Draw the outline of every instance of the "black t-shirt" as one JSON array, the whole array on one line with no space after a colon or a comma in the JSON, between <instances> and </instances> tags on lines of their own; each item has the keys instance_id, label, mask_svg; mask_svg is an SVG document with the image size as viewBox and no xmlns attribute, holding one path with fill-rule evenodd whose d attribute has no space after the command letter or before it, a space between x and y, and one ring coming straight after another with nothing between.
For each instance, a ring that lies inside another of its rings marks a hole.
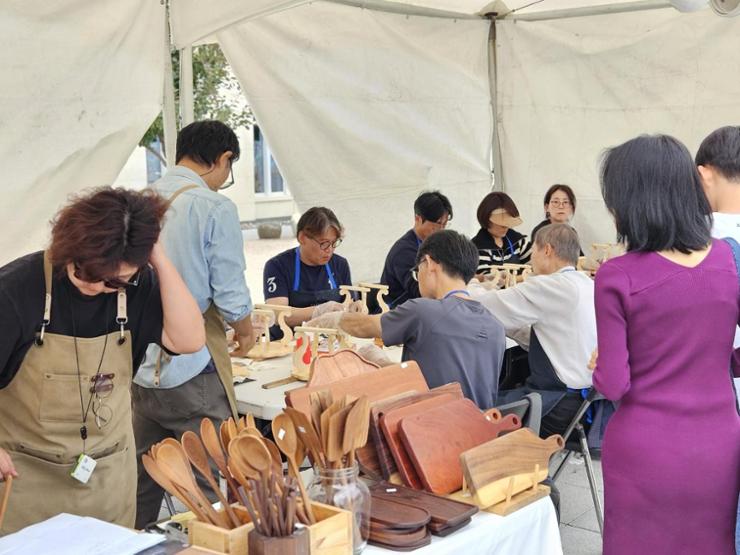
<instances>
[{"instance_id":1,"label":"black t-shirt","mask_svg":"<svg viewBox=\"0 0 740 555\"><path fill-rule=\"evenodd\" d=\"M17 259L0 269L0 388L6 387L15 376L41 325L43 318L45 291L43 264L43 252L39 251ZM82 294L70 281L66 274L55 272L52 281L51 321L45 332L73 336L72 312L77 337L90 338L104 335L120 329L116 321L117 297L116 293L87 296ZM152 268L148 267L140 274L138 285L126 287L128 320L125 328L131 331L132 336L133 372L137 370L144 356L149 343L161 344L163 324L163 314L158 280Z\"/></svg>"},{"instance_id":2,"label":"black t-shirt","mask_svg":"<svg viewBox=\"0 0 740 555\"><path fill-rule=\"evenodd\" d=\"M265 266L263 274L263 282L264 296L266 300L277 297L289 297L289 293L293 290L295 274L295 247L282 252L269 260ZM307 265L300 261L300 276L299 291L324 291L332 288L325 265L315 266ZM349 265L346 259L340 255L334 254L328 263L333 275L337 289L341 285L352 285Z\"/></svg>"},{"instance_id":3,"label":"black t-shirt","mask_svg":"<svg viewBox=\"0 0 740 555\"><path fill-rule=\"evenodd\" d=\"M420 241L412 228L395 242L387 255L381 278L381 283L389 286L389 293L386 298L391 308L399 305L408 300L421 297L417 283L413 278L410 271L415 267Z\"/></svg>"}]
</instances>

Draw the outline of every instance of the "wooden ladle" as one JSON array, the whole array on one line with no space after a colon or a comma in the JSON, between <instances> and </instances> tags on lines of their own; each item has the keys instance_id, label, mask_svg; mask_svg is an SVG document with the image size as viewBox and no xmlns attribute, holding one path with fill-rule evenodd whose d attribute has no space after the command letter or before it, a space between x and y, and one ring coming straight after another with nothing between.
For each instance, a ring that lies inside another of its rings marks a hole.
<instances>
[{"instance_id":1,"label":"wooden ladle","mask_svg":"<svg viewBox=\"0 0 740 555\"><path fill-rule=\"evenodd\" d=\"M223 528L230 529L231 525L224 515L220 514L214 510L210 502L198 486L192 473L190 465L184 452L170 444L164 444L159 447L156 461L160 468L175 485L192 494L202 507L210 520Z\"/></svg>"},{"instance_id":2,"label":"wooden ladle","mask_svg":"<svg viewBox=\"0 0 740 555\"><path fill-rule=\"evenodd\" d=\"M286 413L280 413L272 422L272 431L277 445L287 458L289 467L298 484L299 489L308 518L311 523L315 523L315 518L312 507L299 472L298 466L296 462L296 455L300 449L299 442L296 430L292 420Z\"/></svg>"},{"instance_id":3,"label":"wooden ladle","mask_svg":"<svg viewBox=\"0 0 740 555\"><path fill-rule=\"evenodd\" d=\"M198 504L189 495L178 488L161 469L152 457L147 454L142 454L142 463L145 469L152 479L171 495L178 498L196 517L197 519L207 523L214 523L200 509Z\"/></svg>"},{"instance_id":4,"label":"wooden ladle","mask_svg":"<svg viewBox=\"0 0 740 555\"><path fill-rule=\"evenodd\" d=\"M181 439L182 447L193 467L205 478L209 485L216 495L234 527L240 526L241 522L231 507L227 499L225 498L213 476L206 451L199 437L193 431L185 431Z\"/></svg>"},{"instance_id":5,"label":"wooden ladle","mask_svg":"<svg viewBox=\"0 0 740 555\"><path fill-rule=\"evenodd\" d=\"M235 498L239 499L244 502L236 484L229 471L227 465L227 458L223 451L214 425L210 418L204 418L201 422L200 431L202 440L206 450L213 461L214 461L220 472L224 477Z\"/></svg>"}]
</instances>

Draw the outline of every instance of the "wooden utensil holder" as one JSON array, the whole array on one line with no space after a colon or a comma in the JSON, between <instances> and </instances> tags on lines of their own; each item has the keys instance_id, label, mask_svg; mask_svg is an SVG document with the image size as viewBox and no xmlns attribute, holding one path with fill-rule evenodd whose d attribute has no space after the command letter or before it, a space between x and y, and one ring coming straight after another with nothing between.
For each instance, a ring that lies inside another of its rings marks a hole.
<instances>
[{"instance_id":1,"label":"wooden utensil holder","mask_svg":"<svg viewBox=\"0 0 740 555\"><path fill-rule=\"evenodd\" d=\"M217 553L235 555L243 555L248 553L248 535L254 527L247 510L239 505L231 506L241 521L247 523L230 530L197 520L191 520L188 525L189 545ZM222 508L218 513L225 513Z\"/></svg>"},{"instance_id":2,"label":"wooden utensil holder","mask_svg":"<svg viewBox=\"0 0 740 555\"><path fill-rule=\"evenodd\" d=\"M311 555L351 555L353 550L352 526L353 520L351 511L312 501L311 505L316 519L316 523L307 527L309 534Z\"/></svg>"},{"instance_id":3,"label":"wooden utensil holder","mask_svg":"<svg viewBox=\"0 0 740 555\"><path fill-rule=\"evenodd\" d=\"M254 555L309 555L310 549L309 534L305 528L297 529L291 536L275 537L270 537L261 535L254 529L249 533L248 540L248 551L242 552Z\"/></svg>"}]
</instances>

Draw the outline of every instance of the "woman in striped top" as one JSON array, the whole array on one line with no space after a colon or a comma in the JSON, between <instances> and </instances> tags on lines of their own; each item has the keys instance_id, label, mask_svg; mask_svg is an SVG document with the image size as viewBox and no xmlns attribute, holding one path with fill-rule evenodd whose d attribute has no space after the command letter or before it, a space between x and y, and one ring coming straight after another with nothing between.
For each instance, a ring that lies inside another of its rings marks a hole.
<instances>
[{"instance_id":1,"label":"woman in striped top","mask_svg":"<svg viewBox=\"0 0 740 555\"><path fill-rule=\"evenodd\" d=\"M523 224L514 201L504 192L492 192L485 196L477 209L477 218L481 226L480 230L472 240L479 250L479 265L477 271L478 275L491 273L489 267L501 265L505 263L516 264L528 264L532 248L526 237L512 228Z\"/></svg>"}]
</instances>

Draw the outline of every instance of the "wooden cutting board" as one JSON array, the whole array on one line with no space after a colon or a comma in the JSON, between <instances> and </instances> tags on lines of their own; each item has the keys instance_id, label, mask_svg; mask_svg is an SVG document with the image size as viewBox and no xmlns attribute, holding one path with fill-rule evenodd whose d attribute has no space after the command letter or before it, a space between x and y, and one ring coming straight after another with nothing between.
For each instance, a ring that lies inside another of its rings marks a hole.
<instances>
[{"instance_id":1,"label":"wooden cutting board","mask_svg":"<svg viewBox=\"0 0 740 555\"><path fill-rule=\"evenodd\" d=\"M367 395L371 403L407 391L424 392L430 390L417 363L413 361L409 361L363 373L359 375L334 381L330 383L316 386L308 386L295 389L286 392L286 401L288 405L304 413L310 417L310 394L321 391L329 391L335 399L346 395L357 398L363 395Z\"/></svg>"},{"instance_id":2,"label":"wooden cutting board","mask_svg":"<svg viewBox=\"0 0 740 555\"><path fill-rule=\"evenodd\" d=\"M427 525L431 519L430 513L424 509L382 498L372 498L371 503L370 521L377 527L381 527L398 531L403 530L414 530Z\"/></svg>"},{"instance_id":3,"label":"wooden cutting board","mask_svg":"<svg viewBox=\"0 0 740 555\"><path fill-rule=\"evenodd\" d=\"M311 363L310 372L310 377L307 384L309 387L327 384L342 379L362 374L369 371L377 370L380 366L365 359L355 351L351 349L342 349L332 353L326 353L318 355Z\"/></svg>"},{"instance_id":4,"label":"wooden cutting board","mask_svg":"<svg viewBox=\"0 0 740 555\"><path fill-rule=\"evenodd\" d=\"M509 492L514 495L547 478L550 456L563 448L564 442L560 435L553 435L543 440L527 428L523 428L484 443L461 454L460 459L466 482L477 502L487 507L504 500Z\"/></svg>"},{"instance_id":5,"label":"wooden cutting board","mask_svg":"<svg viewBox=\"0 0 740 555\"><path fill-rule=\"evenodd\" d=\"M399 435L399 422L406 417L426 412L434 408L456 400L453 395L443 394L411 403L401 407L389 410L380 417L381 428L397 468L405 484L413 489L420 489L424 487L415 469L412 461L406 451Z\"/></svg>"},{"instance_id":6,"label":"wooden cutting board","mask_svg":"<svg viewBox=\"0 0 740 555\"><path fill-rule=\"evenodd\" d=\"M469 523L472 516L478 512L478 507L427 492L413 489L384 482L379 482L369 486L373 502L377 499L385 499L427 510L430 514L431 520L428 527L436 536L445 531Z\"/></svg>"},{"instance_id":7,"label":"wooden cutting board","mask_svg":"<svg viewBox=\"0 0 740 555\"><path fill-rule=\"evenodd\" d=\"M426 399L442 395L451 395L458 400L463 398L462 388L459 383L453 382L430 390L424 393L407 392L385 400L379 401L371 407L370 420L370 432L374 439L374 443L370 446L375 449L383 478L389 481L398 471L397 466L381 428L380 419L387 412Z\"/></svg>"},{"instance_id":8,"label":"wooden cutting board","mask_svg":"<svg viewBox=\"0 0 740 555\"><path fill-rule=\"evenodd\" d=\"M392 474L397 472L396 466L380 427L379 417L385 407L389 407L402 400L414 397L419 394L413 392L405 392L387 399L378 401L371 406L370 413L370 427L367 445L356 452L356 457L364 469L370 466L374 472L377 466L376 479L390 479Z\"/></svg>"},{"instance_id":9,"label":"wooden cutting board","mask_svg":"<svg viewBox=\"0 0 740 555\"><path fill-rule=\"evenodd\" d=\"M459 456L464 452L497 437L499 427L486 419L474 403L467 398L450 402L431 409L424 413L406 417L400 421L399 431L402 442L408 453L425 488L434 493L445 495L458 490L462 487L463 474Z\"/></svg>"}]
</instances>

